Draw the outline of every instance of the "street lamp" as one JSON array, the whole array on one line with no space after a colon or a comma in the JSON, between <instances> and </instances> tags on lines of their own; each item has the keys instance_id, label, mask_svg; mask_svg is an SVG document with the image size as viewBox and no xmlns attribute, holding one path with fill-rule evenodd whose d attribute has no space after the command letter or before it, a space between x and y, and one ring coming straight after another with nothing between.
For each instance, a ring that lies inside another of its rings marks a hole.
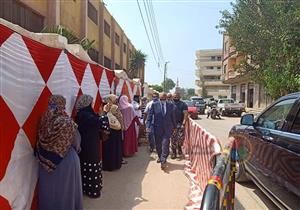
<instances>
[{"instance_id":1,"label":"street lamp","mask_svg":"<svg viewBox=\"0 0 300 210\"><path fill-rule=\"evenodd\" d=\"M167 64L171 62L170 61L166 61L168 62L165 62L164 70L164 74L163 87L164 92L166 92L166 78L167 68Z\"/></svg>"}]
</instances>

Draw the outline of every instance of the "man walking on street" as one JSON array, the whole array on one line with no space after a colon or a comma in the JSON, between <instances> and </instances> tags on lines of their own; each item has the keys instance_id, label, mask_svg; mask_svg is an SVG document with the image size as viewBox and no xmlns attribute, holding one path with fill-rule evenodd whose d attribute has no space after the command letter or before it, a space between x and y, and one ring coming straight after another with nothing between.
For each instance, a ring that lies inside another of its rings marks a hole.
<instances>
[{"instance_id":1,"label":"man walking on street","mask_svg":"<svg viewBox=\"0 0 300 210\"><path fill-rule=\"evenodd\" d=\"M173 134L171 140L171 146L172 152L171 159L182 158L182 147L184 139L184 129L185 123L188 117L188 109L187 104L180 100L181 98L180 93L175 93L173 96L173 102L175 106L176 126L175 132ZM177 152L178 150L178 154Z\"/></svg>"},{"instance_id":2,"label":"man walking on street","mask_svg":"<svg viewBox=\"0 0 300 210\"><path fill-rule=\"evenodd\" d=\"M159 160L158 158L157 162L161 164L161 168L163 171L166 167L166 161L168 157L169 154L170 138L174 129L176 125L176 120L174 111L175 111L174 105L171 103L166 101L167 95L166 93L161 93L160 96L160 101L154 102L153 103L151 107L148 115L146 125L147 123L147 130L149 133L151 126L151 124L154 117L154 129L156 148Z\"/></svg>"},{"instance_id":3,"label":"man walking on street","mask_svg":"<svg viewBox=\"0 0 300 210\"><path fill-rule=\"evenodd\" d=\"M153 103L158 101L159 99L159 94L158 92L154 92L152 95L152 101L148 102L144 111L143 122L146 127L146 123L147 117L149 113L151 107ZM149 149L150 153L152 153L154 151L155 147L155 143L154 128L153 124L154 122L154 117L150 125L150 131L146 134L148 138L150 148Z\"/></svg>"}]
</instances>

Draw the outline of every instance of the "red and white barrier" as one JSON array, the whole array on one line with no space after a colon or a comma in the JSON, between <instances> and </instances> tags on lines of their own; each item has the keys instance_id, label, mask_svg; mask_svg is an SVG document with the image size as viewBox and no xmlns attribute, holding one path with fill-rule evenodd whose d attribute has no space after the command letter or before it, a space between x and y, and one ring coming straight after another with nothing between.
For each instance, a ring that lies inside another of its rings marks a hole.
<instances>
[{"instance_id":1,"label":"red and white barrier","mask_svg":"<svg viewBox=\"0 0 300 210\"><path fill-rule=\"evenodd\" d=\"M190 190L189 201L184 209L200 209L201 202L203 193L206 185L211 175L213 169L211 161L214 156L221 153L221 146L219 140L208 132L198 124L194 121L190 119L187 124L185 128L185 134L184 149L186 156L185 172L190 181Z\"/></svg>"},{"instance_id":2,"label":"red and white barrier","mask_svg":"<svg viewBox=\"0 0 300 210\"><path fill-rule=\"evenodd\" d=\"M0 110L1 114L0 127L0 210L13 209L35 209L33 199L37 181L37 174L38 164L33 154L33 149L36 143L36 138L38 123L41 116L46 111L49 96L53 94L61 94L67 99L66 110L68 114L74 114L74 105L78 97L83 94L88 94L94 97L94 109L98 111L104 97L111 93L116 91L115 86L119 81L114 72L99 65L86 62L80 59L63 49L49 47L20 34L8 27L0 23ZM124 80L121 87L122 93L131 97L133 89L131 88L130 81Z\"/></svg>"}]
</instances>

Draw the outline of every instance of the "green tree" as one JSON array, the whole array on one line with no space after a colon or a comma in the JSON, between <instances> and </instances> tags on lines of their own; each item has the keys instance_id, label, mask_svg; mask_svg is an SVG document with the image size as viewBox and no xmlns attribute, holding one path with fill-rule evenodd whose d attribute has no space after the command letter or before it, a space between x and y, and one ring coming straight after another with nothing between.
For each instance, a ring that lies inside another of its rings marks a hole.
<instances>
[{"instance_id":1,"label":"green tree","mask_svg":"<svg viewBox=\"0 0 300 210\"><path fill-rule=\"evenodd\" d=\"M132 56L132 58L130 60L129 75L131 78L140 76L138 74L138 73L142 68L143 70L146 61L147 55L145 54L140 50L134 50Z\"/></svg>"},{"instance_id":2,"label":"green tree","mask_svg":"<svg viewBox=\"0 0 300 210\"><path fill-rule=\"evenodd\" d=\"M59 25L55 25L57 26L47 27L46 27L40 32L43 33L53 33L58 34L63 36L67 39L69 44L80 44L83 48L86 51L92 48L93 44L94 44L95 40L92 40L92 41L86 38L80 39L77 38L72 31L63 26Z\"/></svg>"},{"instance_id":3,"label":"green tree","mask_svg":"<svg viewBox=\"0 0 300 210\"><path fill-rule=\"evenodd\" d=\"M229 35L233 44L238 52L246 57L235 69L243 75L248 74L252 80L265 86L267 93L273 98L277 98L288 93L293 92L300 91L300 1L290 0L279 1L261 0L237 0L232 6L233 13L224 10L218 27Z\"/></svg>"},{"instance_id":4,"label":"green tree","mask_svg":"<svg viewBox=\"0 0 300 210\"><path fill-rule=\"evenodd\" d=\"M152 88L158 92L163 92L163 87L160 85L149 85L150 88Z\"/></svg>"},{"instance_id":5,"label":"green tree","mask_svg":"<svg viewBox=\"0 0 300 210\"><path fill-rule=\"evenodd\" d=\"M165 86L163 81L161 85L163 87L165 87L165 91L168 92L173 89L176 85L174 81L172 79L168 78L166 78L165 82Z\"/></svg>"}]
</instances>

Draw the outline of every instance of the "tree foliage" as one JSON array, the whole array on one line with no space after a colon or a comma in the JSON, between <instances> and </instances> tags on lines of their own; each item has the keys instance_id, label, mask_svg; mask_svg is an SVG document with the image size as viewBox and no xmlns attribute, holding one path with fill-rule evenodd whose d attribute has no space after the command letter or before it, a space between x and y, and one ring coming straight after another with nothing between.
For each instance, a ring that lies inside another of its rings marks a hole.
<instances>
[{"instance_id":1,"label":"tree foliage","mask_svg":"<svg viewBox=\"0 0 300 210\"><path fill-rule=\"evenodd\" d=\"M67 39L69 44L80 44L83 48L86 51L92 48L93 44L94 44L95 40L92 40L92 41L86 38L86 37L82 39L77 38L72 31L63 26L59 25L55 25L57 26L48 27L42 28L44 29L40 32L43 33L53 33L58 34L63 36Z\"/></svg>"},{"instance_id":2,"label":"tree foliage","mask_svg":"<svg viewBox=\"0 0 300 210\"><path fill-rule=\"evenodd\" d=\"M132 77L136 77L138 75L138 71L142 68L144 67L146 61L147 55L140 50L134 50L132 54L132 56L130 60L129 69L129 73L131 76Z\"/></svg>"},{"instance_id":3,"label":"tree foliage","mask_svg":"<svg viewBox=\"0 0 300 210\"><path fill-rule=\"evenodd\" d=\"M295 92L300 90L300 1L290 0L279 1L263 0L237 0L236 3L232 3L232 8L233 12L231 13L226 10L222 12L222 16L218 28L229 35L233 44L238 52L247 56L236 68L242 74L249 74L253 81L257 82L265 86L267 92L271 97L276 98L291 92Z\"/></svg>"},{"instance_id":4,"label":"tree foliage","mask_svg":"<svg viewBox=\"0 0 300 210\"><path fill-rule=\"evenodd\" d=\"M160 85L156 85L158 84L154 85L149 85L150 88L152 88L158 92L163 92L163 87Z\"/></svg>"},{"instance_id":5,"label":"tree foliage","mask_svg":"<svg viewBox=\"0 0 300 210\"><path fill-rule=\"evenodd\" d=\"M176 85L174 81L172 79L168 78L166 78L165 85L165 91L168 92L173 89ZM162 82L161 86L164 87L164 82Z\"/></svg>"}]
</instances>

